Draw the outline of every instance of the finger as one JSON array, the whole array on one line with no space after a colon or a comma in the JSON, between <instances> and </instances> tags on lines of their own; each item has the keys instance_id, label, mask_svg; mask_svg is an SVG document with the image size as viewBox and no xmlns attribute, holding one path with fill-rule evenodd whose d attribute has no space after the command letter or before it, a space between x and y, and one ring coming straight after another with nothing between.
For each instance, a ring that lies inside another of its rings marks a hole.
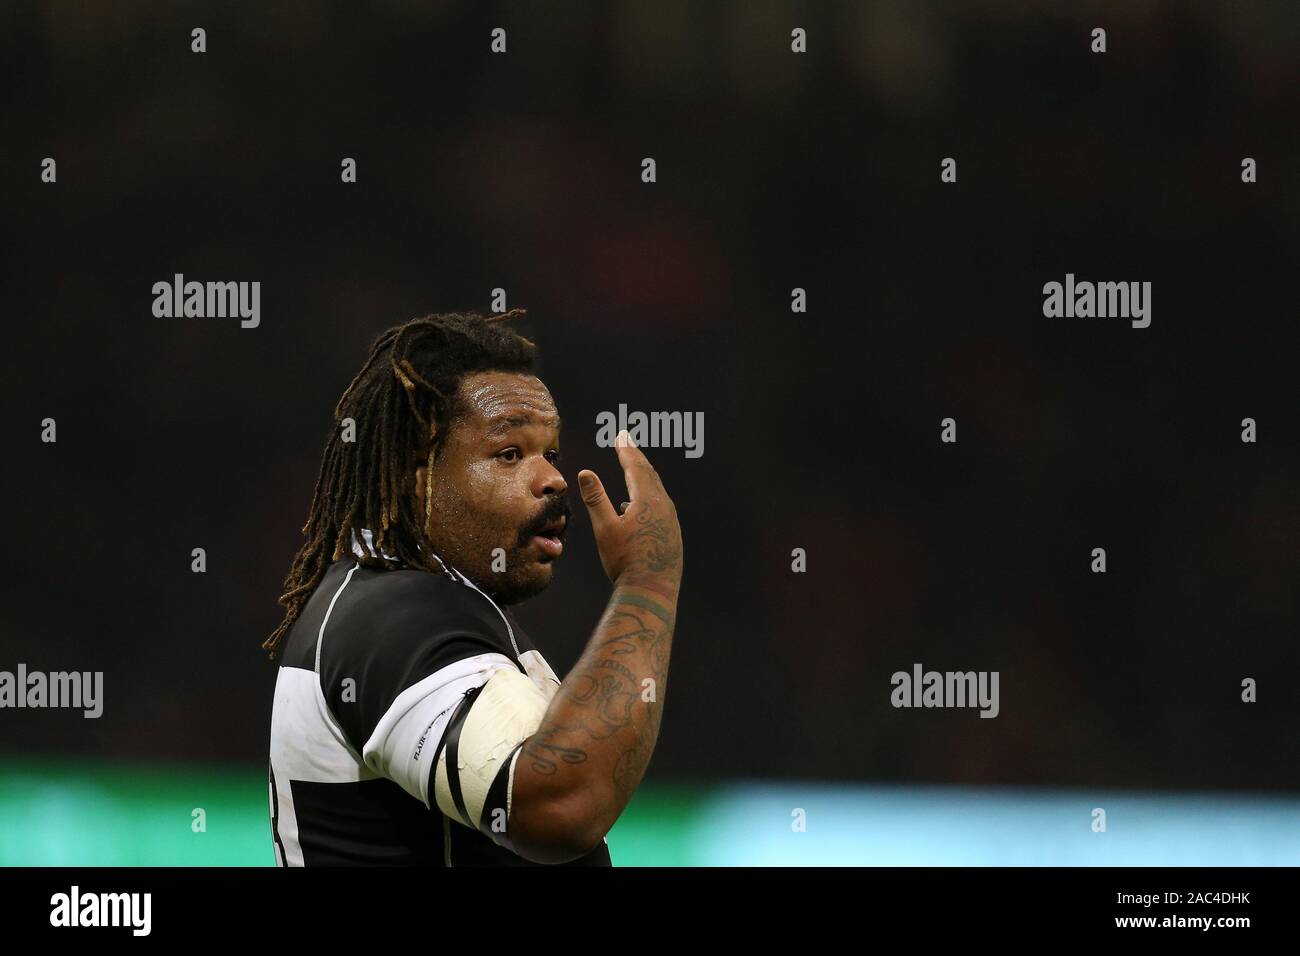
<instances>
[{"instance_id":1,"label":"finger","mask_svg":"<svg viewBox=\"0 0 1300 956\"><path fill-rule=\"evenodd\" d=\"M632 500L636 501L653 492L654 488L653 478L654 470L645 455L633 444L629 434L624 429L616 438L616 451L624 471L625 482Z\"/></svg>"},{"instance_id":2,"label":"finger","mask_svg":"<svg viewBox=\"0 0 1300 956\"><path fill-rule=\"evenodd\" d=\"M630 501L624 501L619 505L618 513L621 515L625 514L631 503Z\"/></svg>"},{"instance_id":3,"label":"finger","mask_svg":"<svg viewBox=\"0 0 1300 956\"><path fill-rule=\"evenodd\" d=\"M619 520L598 476L590 470L582 470L577 474L581 496L586 506L595 532L599 533L606 527Z\"/></svg>"}]
</instances>

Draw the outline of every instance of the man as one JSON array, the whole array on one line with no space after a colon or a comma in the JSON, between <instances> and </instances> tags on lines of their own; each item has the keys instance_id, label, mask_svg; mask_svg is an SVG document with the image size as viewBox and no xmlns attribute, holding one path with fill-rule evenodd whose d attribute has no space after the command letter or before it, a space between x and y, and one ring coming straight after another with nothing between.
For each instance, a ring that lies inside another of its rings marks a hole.
<instances>
[{"instance_id":1,"label":"man","mask_svg":"<svg viewBox=\"0 0 1300 956\"><path fill-rule=\"evenodd\" d=\"M507 609L545 589L563 550L568 524L567 483L558 469L560 419L547 388L533 373L535 345L507 328L515 313L428 315L384 332L336 407L301 549L285 582L286 618L263 646L279 659L270 744L270 809L278 864L611 865L605 836L641 781L659 732L683 558L676 509L644 455L621 433L617 450L631 500L617 513L593 471L577 475L612 595L580 659L562 684Z\"/></svg>"}]
</instances>

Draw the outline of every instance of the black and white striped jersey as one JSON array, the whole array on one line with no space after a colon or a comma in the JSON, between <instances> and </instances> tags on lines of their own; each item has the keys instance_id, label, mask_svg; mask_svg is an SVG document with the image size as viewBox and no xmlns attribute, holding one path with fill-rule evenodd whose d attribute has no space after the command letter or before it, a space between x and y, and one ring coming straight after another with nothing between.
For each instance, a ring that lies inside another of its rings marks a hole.
<instances>
[{"instance_id":1,"label":"black and white striped jersey","mask_svg":"<svg viewBox=\"0 0 1300 956\"><path fill-rule=\"evenodd\" d=\"M287 634L276 683L270 742L269 791L272 834L277 865L534 865L439 811L429 779L448 721L466 693L482 686L497 668L521 670L551 699L560 681L512 616L452 567L444 573L363 568L351 557L334 561ZM569 865L612 865L606 841Z\"/></svg>"}]
</instances>

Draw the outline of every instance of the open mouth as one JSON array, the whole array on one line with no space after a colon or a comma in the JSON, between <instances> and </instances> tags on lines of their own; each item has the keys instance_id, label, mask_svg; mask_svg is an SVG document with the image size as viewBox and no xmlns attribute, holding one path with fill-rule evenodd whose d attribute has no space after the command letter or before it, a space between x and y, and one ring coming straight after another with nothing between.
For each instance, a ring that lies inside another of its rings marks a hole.
<instances>
[{"instance_id":1,"label":"open mouth","mask_svg":"<svg viewBox=\"0 0 1300 956\"><path fill-rule=\"evenodd\" d=\"M546 524L533 536L532 541L538 545L542 552L552 558L558 557L562 553L563 547L563 539L567 526L567 519L559 518Z\"/></svg>"}]
</instances>

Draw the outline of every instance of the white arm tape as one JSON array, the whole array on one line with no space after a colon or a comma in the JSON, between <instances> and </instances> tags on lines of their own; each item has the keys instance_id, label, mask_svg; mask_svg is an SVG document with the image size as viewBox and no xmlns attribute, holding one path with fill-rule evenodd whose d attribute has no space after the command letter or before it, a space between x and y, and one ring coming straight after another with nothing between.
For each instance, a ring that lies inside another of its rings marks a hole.
<instances>
[{"instance_id":1,"label":"white arm tape","mask_svg":"<svg viewBox=\"0 0 1300 956\"><path fill-rule=\"evenodd\" d=\"M433 771L434 775L433 789L438 807L444 814L499 841L505 838L504 823L509 814L513 771L508 767L522 742L537 730L549 705L549 699L528 676L516 670L496 670L483 686L470 691L454 713L445 733ZM495 782L497 798L487 806Z\"/></svg>"}]
</instances>

